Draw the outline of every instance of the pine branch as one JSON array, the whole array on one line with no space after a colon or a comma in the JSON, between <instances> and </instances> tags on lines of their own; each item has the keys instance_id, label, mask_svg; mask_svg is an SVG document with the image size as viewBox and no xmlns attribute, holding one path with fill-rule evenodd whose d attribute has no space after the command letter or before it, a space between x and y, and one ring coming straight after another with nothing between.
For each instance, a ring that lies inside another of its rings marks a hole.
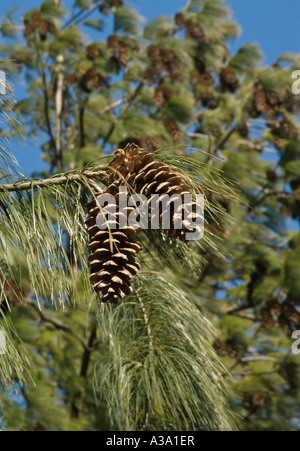
<instances>
[{"instance_id":1,"label":"pine branch","mask_svg":"<svg viewBox=\"0 0 300 451\"><path fill-rule=\"evenodd\" d=\"M250 356L248 357L243 357L241 360L241 362L245 363L250 362L264 362L264 361L273 363L277 363L279 361L275 358L264 356Z\"/></svg>"},{"instance_id":2,"label":"pine branch","mask_svg":"<svg viewBox=\"0 0 300 451\"><path fill-rule=\"evenodd\" d=\"M266 191L261 198L256 201L256 202L249 206L249 211L253 210L255 208L264 203L265 200L269 197L276 197L279 199L287 199L291 197L291 193L289 193L285 191Z\"/></svg>"},{"instance_id":3,"label":"pine branch","mask_svg":"<svg viewBox=\"0 0 300 451\"><path fill-rule=\"evenodd\" d=\"M77 25L88 17L101 5L101 1L99 1L95 4L90 6L90 7L86 12L83 10L81 10L77 13L70 19L65 23L62 29L64 30L70 27L71 26Z\"/></svg>"},{"instance_id":4,"label":"pine branch","mask_svg":"<svg viewBox=\"0 0 300 451\"><path fill-rule=\"evenodd\" d=\"M10 192L29 191L33 189L39 188L43 188L51 186L64 185L73 182L85 183L84 178L93 180L94 179L98 179L101 177L105 178L109 170L108 166L99 166L92 169L85 170L81 172L77 173L65 173L64 175L52 177L47 179L35 180L24 182L22 179L12 184L0 184L0 192Z\"/></svg>"},{"instance_id":5,"label":"pine branch","mask_svg":"<svg viewBox=\"0 0 300 451\"><path fill-rule=\"evenodd\" d=\"M224 147L224 146L236 129L236 125L233 125L225 134L219 142L214 148L214 153L216 153Z\"/></svg>"},{"instance_id":6,"label":"pine branch","mask_svg":"<svg viewBox=\"0 0 300 451\"><path fill-rule=\"evenodd\" d=\"M128 100L128 96L126 96L108 105L101 110L100 111L98 114L101 115L108 112L113 110L120 106Z\"/></svg>"},{"instance_id":7,"label":"pine branch","mask_svg":"<svg viewBox=\"0 0 300 451\"><path fill-rule=\"evenodd\" d=\"M161 274L148 271L139 274L135 281L135 291L125 302L117 306L106 306L99 311L98 317L104 346L101 360L95 367L95 392L106 398L114 429L123 430L229 430L232 426L225 399L226 388L220 373L226 370L219 363L209 343L214 333L210 324L183 292L176 287Z\"/></svg>"},{"instance_id":8,"label":"pine branch","mask_svg":"<svg viewBox=\"0 0 300 451\"><path fill-rule=\"evenodd\" d=\"M127 100L125 100L126 104L122 112L119 116L118 119L114 119L114 121L111 126L102 144L101 149L102 150L104 149L106 145L109 141L116 127L118 120L120 120L124 115L127 111L128 109L133 103L138 96L141 91L142 90L145 83L143 80L142 82L140 82L131 96L124 98Z\"/></svg>"}]
</instances>

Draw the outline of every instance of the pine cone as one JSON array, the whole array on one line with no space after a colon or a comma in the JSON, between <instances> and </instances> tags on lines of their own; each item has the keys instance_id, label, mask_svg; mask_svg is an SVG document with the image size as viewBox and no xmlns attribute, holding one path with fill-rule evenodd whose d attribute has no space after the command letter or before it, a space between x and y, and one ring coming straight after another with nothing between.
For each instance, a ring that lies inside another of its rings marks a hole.
<instances>
[{"instance_id":1,"label":"pine cone","mask_svg":"<svg viewBox=\"0 0 300 451\"><path fill-rule=\"evenodd\" d=\"M136 255L142 247L134 238L141 230L130 227L120 230L119 225L120 213L117 204L116 221L117 229L100 230L97 224L97 216L101 211L106 220L108 220L107 209L109 206L101 209L95 199L88 204L88 216L86 222L88 229L90 244L89 243L90 251L89 261L91 273L90 278L95 292L103 292L102 302L117 303L119 299L122 299L132 291L131 282L132 277L136 274L140 267L136 260ZM106 193L116 195L116 186L112 185L107 189Z\"/></svg>"},{"instance_id":2,"label":"pine cone","mask_svg":"<svg viewBox=\"0 0 300 451\"><path fill-rule=\"evenodd\" d=\"M99 7L99 11L104 15L107 16L109 15L109 11L107 7L103 4L102 3Z\"/></svg>"},{"instance_id":3,"label":"pine cone","mask_svg":"<svg viewBox=\"0 0 300 451\"><path fill-rule=\"evenodd\" d=\"M227 90L233 93L237 90L239 86L239 82L237 76L229 66L226 66L221 69L220 77L221 85L221 90L222 92L226 92Z\"/></svg>"},{"instance_id":4,"label":"pine cone","mask_svg":"<svg viewBox=\"0 0 300 451\"><path fill-rule=\"evenodd\" d=\"M282 312L289 320L289 321L297 326L300 324L300 315L298 311L296 310L294 305L291 301L287 300L282 305Z\"/></svg>"},{"instance_id":5,"label":"pine cone","mask_svg":"<svg viewBox=\"0 0 300 451\"><path fill-rule=\"evenodd\" d=\"M41 14L38 12L34 12L32 15L32 22L37 28L39 25L39 24L42 20Z\"/></svg>"},{"instance_id":6,"label":"pine cone","mask_svg":"<svg viewBox=\"0 0 300 451\"><path fill-rule=\"evenodd\" d=\"M285 143L283 139L278 137L279 136L275 136L274 139L274 143L277 149L281 150L285 149L284 148Z\"/></svg>"},{"instance_id":7,"label":"pine cone","mask_svg":"<svg viewBox=\"0 0 300 451\"><path fill-rule=\"evenodd\" d=\"M280 129L281 129L288 134L296 138L299 134L299 129L290 121L286 118L285 118L281 120L280 125Z\"/></svg>"},{"instance_id":8,"label":"pine cone","mask_svg":"<svg viewBox=\"0 0 300 451\"><path fill-rule=\"evenodd\" d=\"M265 405L266 401L266 395L264 393L260 392L255 392L253 396L253 404L258 407L263 407Z\"/></svg>"},{"instance_id":9,"label":"pine cone","mask_svg":"<svg viewBox=\"0 0 300 451\"><path fill-rule=\"evenodd\" d=\"M84 70L82 74L82 76L80 80L80 86L83 91L87 93L91 93L92 92L92 88L102 88L105 81L101 75L95 69L91 68L90 69Z\"/></svg>"},{"instance_id":10,"label":"pine cone","mask_svg":"<svg viewBox=\"0 0 300 451\"><path fill-rule=\"evenodd\" d=\"M153 62L160 60L160 50L157 46L153 44L154 45L150 45L147 50L148 55Z\"/></svg>"},{"instance_id":11,"label":"pine cone","mask_svg":"<svg viewBox=\"0 0 300 451\"><path fill-rule=\"evenodd\" d=\"M164 64L172 63L174 60L174 54L170 51L166 49L161 49L160 52L160 56Z\"/></svg>"},{"instance_id":12,"label":"pine cone","mask_svg":"<svg viewBox=\"0 0 300 451\"><path fill-rule=\"evenodd\" d=\"M27 24L25 27L24 32L24 36L25 38L29 36L34 32L35 28L32 24Z\"/></svg>"},{"instance_id":13,"label":"pine cone","mask_svg":"<svg viewBox=\"0 0 300 451\"><path fill-rule=\"evenodd\" d=\"M151 60L153 64L153 70L156 75L161 75L164 69L164 65L161 58L161 53L159 48L155 45L150 45L147 50L148 55Z\"/></svg>"},{"instance_id":14,"label":"pine cone","mask_svg":"<svg viewBox=\"0 0 300 451\"><path fill-rule=\"evenodd\" d=\"M118 57L120 62L122 66L126 67L128 63L129 59L128 52L127 54L127 49L125 43L121 41L119 41L119 52Z\"/></svg>"},{"instance_id":15,"label":"pine cone","mask_svg":"<svg viewBox=\"0 0 300 451\"><path fill-rule=\"evenodd\" d=\"M70 74L66 77L65 82L65 87L68 88L76 83L77 79L77 77L75 73L71 73L73 74Z\"/></svg>"},{"instance_id":16,"label":"pine cone","mask_svg":"<svg viewBox=\"0 0 300 451\"><path fill-rule=\"evenodd\" d=\"M156 106L161 107L165 105L171 98L175 96L175 92L170 88L166 86L159 86L155 89L154 98L154 102Z\"/></svg>"},{"instance_id":17,"label":"pine cone","mask_svg":"<svg viewBox=\"0 0 300 451\"><path fill-rule=\"evenodd\" d=\"M86 52L88 59L93 60L99 57L100 56L100 52L99 49L92 44L91 44L86 47Z\"/></svg>"},{"instance_id":18,"label":"pine cone","mask_svg":"<svg viewBox=\"0 0 300 451\"><path fill-rule=\"evenodd\" d=\"M179 29L185 28L185 18L183 13L180 12L176 14L174 18L175 22Z\"/></svg>"},{"instance_id":19,"label":"pine cone","mask_svg":"<svg viewBox=\"0 0 300 451\"><path fill-rule=\"evenodd\" d=\"M262 322L263 326L268 330L269 330L274 326L274 322L272 314L268 306L264 308L263 308L261 312Z\"/></svg>"},{"instance_id":20,"label":"pine cone","mask_svg":"<svg viewBox=\"0 0 300 451\"><path fill-rule=\"evenodd\" d=\"M168 121L164 121L164 125L167 131L173 139L174 142L178 142L181 141L182 137L182 133L179 128L177 124L174 122Z\"/></svg>"},{"instance_id":21,"label":"pine cone","mask_svg":"<svg viewBox=\"0 0 300 451\"><path fill-rule=\"evenodd\" d=\"M115 52L117 52L119 47L119 43L118 38L114 35L112 35L107 38L107 42L109 49Z\"/></svg>"},{"instance_id":22,"label":"pine cone","mask_svg":"<svg viewBox=\"0 0 300 451\"><path fill-rule=\"evenodd\" d=\"M263 113L267 108L267 99L266 94L264 89L258 86L255 90L253 100L253 112L252 117L257 117Z\"/></svg>"},{"instance_id":23,"label":"pine cone","mask_svg":"<svg viewBox=\"0 0 300 451\"><path fill-rule=\"evenodd\" d=\"M173 170L170 166L156 160L154 154L138 147L139 146L129 144L123 149L119 149L115 152L115 156L109 165L113 172L110 178L110 184L125 184L130 188L132 193L137 193L144 194L149 200L153 194L165 195L163 194L171 195L176 194L180 196L182 200L182 229L175 229L175 213L171 212L170 230L165 230L168 236L174 238L178 238L184 241L187 232L195 232L196 228L190 221L183 220L183 214L187 207L184 203L184 194L190 194L189 186L184 183L180 175ZM195 214L196 204L193 202L191 206L192 212L192 216L195 220L196 212ZM163 212L160 212L160 216L159 220L161 226L163 219Z\"/></svg>"},{"instance_id":24,"label":"pine cone","mask_svg":"<svg viewBox=\"0 0 300 451\"><path fill-rule=\"evenodd\" d=\"M198 40L202 43L206 43L208 42L205 34L203 30L200 25L199 25L195 22L191 20L187 20L185 24L187 29L186 30L186 37L189 38L193 38Z\"/></svg>"},{"instance_id":25,"label":"pine cone","mask_svg":"<svg viewBox=\"0 0 300 451\"><path fill-rule=\"evenodd\" d=\"M48 22L44 20L42 20L39 22L38 29L39 35L41 40L43 41L47 38L48 28Z\"/></svg>"},{"instance_id":26,"label":"pine cone","mask_svg":"<svg viewBox=\"0 0 300 451\"><path fill-rule=\"evenodd\" d=\"M134 193L146 195L148 201L153 194L170 195L177 194L182 198L181 212L182 230L175 229L175 211L171 209L170 214L170 229L164 231L171 237L185 240L186 232L195 232L196 228L190 221L196 217L194 202L188 206L184 202L184 194L189 194L189 186L185 184L181 176L169 166L156 160L154 154L141 148L134 144L129 144L123 149L118 149L109 165L111 172L106 193L114 195L116 202L116 211L113 216L117 227L103 230L98 226L97 219L100 212L105 221L109 221L108 212L110 206L101 208L95 199L88 204L88 216L86 221L90 242L90 255L89 260L91 272L91 281L96 292L103 292L103 302L116 303L131 292L131 279L139 269L139 265L136 261L136 255L142 247L134 238L139 234L142 229L137 225L120 228L120 219L127 219L133 208L127 208L125 213L119 209L118 187L127 186L129 196ZM191 216L189 220L185 219L183 214L188 207L193 207ZM164 211L159 210L159 224L163 225ZM123 218L126 213L127 218Z\"/></svg>"},{"instance_id":27,"label":"pine cone","mask_svg":"<svg viewBox=\"0 0 300 451\"><path fill-rule=\"evenodd\" d=\"M147 149L151 152L152 152L156 151L159 147L160 146L160 142L155 138L151 137L147 135L143 135L141 139L141 144L143 148Z\"/></svg>"}]
</instances>

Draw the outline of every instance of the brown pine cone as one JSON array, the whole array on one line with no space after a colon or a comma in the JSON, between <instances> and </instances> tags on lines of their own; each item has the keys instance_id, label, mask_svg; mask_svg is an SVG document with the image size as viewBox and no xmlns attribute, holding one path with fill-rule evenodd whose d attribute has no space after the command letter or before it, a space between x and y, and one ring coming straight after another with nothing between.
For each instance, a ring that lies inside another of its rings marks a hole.
<instances>
[{"instance_id":1,"label":"brown pine cone","mask_svg":"<svg viewBox=\"0 0 300 451\"><path fill-rule=\"evenodd\" d=\"M180 29L185 28L185 18L183 13L180 12L176 14L174 18L176 24Z\"/></svg>"},{"instance_id":2,"label":"brown pine cone","mask_svg":"<svg viewBox=\"0 0 300 451\"><path fill-rule=\"evenodd\" d=\"M88 204L88 215L86 223L88 229L90 253L89 260L91 274L90 277L95 292L102 292L102 302L116 303L132 292L131 279L141 267L136 261L136 256L142 247L134 238L141 230L133 227L119 229L120 212L117 205L115 218L117 228L108 228L104 230L99 229L97 222L97 217L101 211L106 221L110 219L107 212L108 207L100 208L96 200L94 200ZM111 194L116 194L116 186L112 185L107 189L106 193Z\"/></svg>"},{"instance_id":3,"label":"brown pine cone","mask_svg":"<svg viewBox=\"0 0 300 451\"><path fill-rule=\"evenodd\" d=\"M86 52L88 59L93 60L94 60L100 56L100 52L98 48L93 44L91 44L86 47Z\"/></svg>"},{"instance_id":4,"label":"brown pine cone","mask_svg":"<svg viewBox=\"0 0 300 451\"><path fill-rule=\"evenodd\" d=\"M229 66L226 66L221 69L220 77L221 85L221 90L222 92L226 92L227 90L233 93L239 88L239 82L237 76Z\"/></svg>"}]
</instances>

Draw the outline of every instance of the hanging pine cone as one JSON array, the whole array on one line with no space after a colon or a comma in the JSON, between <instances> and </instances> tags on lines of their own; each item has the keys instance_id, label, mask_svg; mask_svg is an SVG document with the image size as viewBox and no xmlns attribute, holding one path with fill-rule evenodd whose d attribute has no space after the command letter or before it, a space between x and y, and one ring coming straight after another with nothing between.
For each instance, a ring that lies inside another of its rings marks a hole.
<instances>
[{"instance_id":1,"label":"hanging pine cone","mask_svg":"<svg viewBox=\"0 0 300 451\"><path fill-rule=\"evenodd\" d=\"M93 44L89 44L86 48L86 52L88 59L92 60L92 61L99 57L100 56L100 52L98 48Z\"/></svg>"},{"instance_id":2,"label":"hanging pine cone","mask_svg":"<svg viewBox=\"0 0 300 451\"><path fill-rule=\"evenodd\" d=\"M175 122L169 121L164 121L164 126L169 134L172 138L174 142L178 142L181 141L182 137L182 133L178 126Z\"/></svg>"},{"instance_id":3,"label":"hanging pine cone","mask_svg":"<svg viewBox=\"0 0 300 451\"><path fill-rule=\"evenodd\" d=\"M166 86L159 86L155 89L154 96L154 102L157 107L161 107L165 105L171 98L175 96L175 92L170 88Z\"/></svg>"},{"instance_id":4,"label":"hanging pine cone","mask_svg":"<svg viewBox=\"0 0 300 451\"><path fill-rule=\"evenodd\" d=\"M88 229L90 244L89 243L90 251L89 261L91 274L90 277L95 292L102 292L102 302L117 303L119 299L122 299L132 291L131 282L132 277L136 274L140 267L136 260L136 256L142 246L134 239L140 230L129 226L125 229L119 229L120 213L117 205L115 219L116 217L116 228L112 229L100 230L97 224L97 216L101 211L106 221L108 220L107 207L101 209L95 199L87 205L88 215L86 223ZM117 186L113 185L107 189L106 193L116 195Z\"/></svg>"},{"instance_id":5,"label":"hanging pine cone","mask_svg":"<svg viewBox=\"0 0 300 451\"><path fill-rule=\"evenodd\" d=\"M289 319L289 321L297 326L300 324L300 315L298 311L296 310L294 305L291 301L287 300L282 305L282 311L285 316Z\"/></svg>"},{"instance_id":6,"label":"hanging pine cone","mask_svg":"<svg viewBox=\"0 0 300 451\"><path fill-rule=\"evenodd\" d=\"M174 54L170 51L167 49L161 49L160 52L160 56L164 64L168 64L173 62L174 60Z\"/></svg>"},{"instance_id":7,"label":"hanging pine cone","mask_svg":"<svg viewBox=\"0 0 300 451\"><path fill-rule=\"evenodd\" d=\"M275 136L274 139L274 143L276 148L280 150L283 150L285 145L285 143L283 139L278 137L279 136Z\"/></svg>"},{"instance_id":8,"label":"hanging pine cone","mask_svg":"<svg viewBox=\"0 0 300 451\"><path fill-rule=\"evenodd\" d=\"M56 28L54 24L47 20L44 20L39 12L34 12L31 17L31 23L27 23L27 24L24 31L24 37L30 36L36 29L38 32L41 40L44 41L46 40L48 33L53 34L57 33L56 32Z\"/></svg>"},{"instance_id":9,"label":"hanging pine cone","mask_svg":"<svg viewBox=\"0 0 300 451\"><path fill-rule=\"evenodd\" d=\"M156 75L161 75L164 69L164 65L161 59L161 55L159 47L153 44L154 45L150 45L147 50L148 55L152 62L153 66L153 70Z\"/></svg>"},{"instance_id":10,"label":"hanging pine cone","mask_svg":"<svg viewBox=\"0 0 300 451\"><path fill-rule=\"evenodd\" d=\"M199 25L195 22L191 20L187 20L185 24L186 26L186 34L185 32L186 38L192 38L198 40L202 43L208 43L207 38L203 30L200 25Z\"/></svg>"},{"instance_id":11,"label":"hanging pine cone","mask_svg":"<svg viewBox=\"0 0 300 451\"><path fill-rule=\"evenodd\" d=\"M35 28L32 24L27 24L25 27L24 32L24 36L25 38L29 36L34 32Z\"/></svg>"},{"instance_id":12,"label":"hanging pine cone","mask_svg":"<svg viewBox=\"0 0 300 451\"><path fill-rule=\"evenodd\" d=\"M267 94L264 88L259 85L261 84L257 83L256 83L253 97L252 108L252 117L255 118L259 117L259 116L265 112L267 113L271 113L271 109L269 104L268 101Z\"/></svg>"},{"instance_id":13,"label":"hanging pine cone","mask_svg":"<svg viewBox=\"0 0 300 451\"><path fill-rule=\"evenodd\" d=\"M118 56L120 62L122 66L126 67L128 63L129 59L129 58L126 46L124 42L123 41L119 41L119 45L118 50L119 51Z\"/></svg>"},{"instance_id":14,"label":"hanging pine cone","mask_svg":"<svg viewBox=\"0 0 300 451\"><path fill-rule=\"evenodd\" d=\"M102 3L99 7L99 11L104 15L107 16L109 15L109 11L107 7L103 4Z\"/></svg>"},{"instance_id":15,"label":"hanging pine cone","mask_svg":"<svg viewBox=\"0 0 300 451\"><path fill-rule=\"evenodd\" d=\"M97 219L100 212L104 220L109 222L108 211L111 205L101 208L95 199L88 204L88 216L86 222L90 243L90 254L89 261L91 273L90 278L95 291L103 294L103 302L115 303L131 293L131 279L139 269L139 265L136 261L136 256L141 247L134 237L140 233L141 229L138 225L128 225L124 228L120 226L121 219L127 219L129 214L133 211L133 207L128 207L125 212L120 210L119 203L118 188L125 185L128 190L128 196L134 193L144 194L149 200L153 194L165 195L172 195L176 194L182 199L181 212L182 228L178 231L175 227L175 213L174 208L170 210L170 228L164 231L169 237L185 240L187 232L196 232L196 226L190 222L196 218L196 204L188 205L184 204L184 195L189 193L189 187L175 170L168 165L157 161L154 154L141 148L134 144L129 144L123 149L118 149L109 165L111 174L108 181L109 185L105 193L113 195L116 201L116 210L113 215L115 226L102 230L99 226ZM163 225L164 211L159 210L159 225ZM189 220L184 217L185 209L190 213Z\"/></svg>"},{"instance_id":16,"label":"hanging pine cone","mask_svg":"<svg viewBox=\"0 0 300 451\"><path fill-rule=\"evenodd\" d=\"M91 93L93 90L93 88L100 89L102 89L105 82L101 74L98 73L95 69L91 68L90 69L84 70L82 71L82 75L79 83L82 90L87 93Z\"/></svg>"},{"instance_id":17,"label":"hanging pine cone","mask_svg":"<svg viewBox=\"0 0 300 451\"><path fill-rule=\"evenodd\" d=\"M283 118L280 122L279 128L285 133L286 133L287 136L295 138L299 136L299 130L291 121L286 118Z\"/></svg>"},{"instance_id":18,"label":"hanging pine cone","mask_svg":"<svg viewBox=\"0 0 300 451\"><path fill-rule=\"evenodd\" d=\"M48 22L44 20L42 20L39 22L38 29L39 35L41 40L44 41L46 40L48 31Z\"/></svg>"},{"instance_id":19,"label":"hanging pine cone","mask_svg":"<svg viewBox=\"0 0 300 451\"><path fill-rule=\"evenodd\" d=\"M239 86L239 82L237 76L229 66L228 66L221 68L220 78L221 86L221 90L222 92L226 92L227 90L233 93L237 90Z\"/></svg>"},{"instance_id":20,"label":"hanging pine cone","mask_svg":"<svg viewBox=\"0 0 300 451\"><path fill-rule=\"evenodd\" d=\"M32 22L35 27L38 27L40 22L42 21L42 18L40 13L36 11L37 12L33 12L32 17Z\"/></svg>"},{"instance_id":21,"label":"hanging pine cone","mask_svg":"<svg viewBox=\"0 0 300 451\"><path fill-rule=\"evenodd\" d=\"M120 63L121 66L126 67L128 63L129 59L128 53L127 51L127 47L126 43L118 39L115 35L112 35L108 37L107 42L108 46L113 53L114 53L113 58Z\"/></svg>"},{"instance_id":22,"label":"hanging pine cone","mask_svg":"<svg viewBox=\"0 0 300 451\"><path fill-rule=\"evenodd\" d=\"M261 312L262 324L267 330L270 330L274 325L273 315L272 314L269 307L268 306L264 308L263 308Z\"/></svg>"},{"instance_id":23,"label":"hanging pine cone","mask_svg":"<svg viewBox=\"0 0 300 451\"><path fill-rule=\"evenodd\" d=\"M107 44L110 50L112 50L114 52L118 51L119 43L118 38L114 35L110 35L107 39Z\"/></svg>"},{"instance_id":24,"label":"hanging pine cone","mask_svg":"<svg viewBox=\"0 0 300 451\"><path fill-rule=\"evenodd\" d=\"M214 344L213 346L219 357L229 356L232 358L236 358L238 354L238 347L236 342L232 339L228 339L225 341L220 340L222 339L217 339Z\"/></svg>"},{"instance_id":25,"label":"hanging pine cone","mask_svg":"<svg viewBox=\"0 0 300 451\"><path fill-rule=\"evenodd\" d=\"M165 231L167 235L173 238L178 238L184 241L187 233L195 232L196 228L189 220L184 220L184 213L187 209L187 205L184 204L184 194L190 194L190 188L183 180L181 176L170 166L156 160L154 154L139 147L133 144L129 144L123 149L119 149L115 152L115 156L109 166L113 171L110 179L110 183L121 184L125 184L130 188L132 193L137 193L144 194L149 200L153 194L165 195L163 194L171 195L176 194L182 198L182 204L181 229L175 229L175 223L174 212L171 213L170 229ZM196 216L196 205L194 201L191 206L193 220ZM160 212L160 216L159 220L161 226L163 219L163 212Z\"/></svg>"},{"instance_id":26,"label":"hanging pine cone","mask_svg":"<svg viewBox=\"0 0 300 451\"><path fill-rule=\"evenodd\" d=\"M282 329L285 334L289 336L292 334L294 329L293 328L289 318L283 313L280 315L279 316L278 321L279 325Z\"/></svg>"},{"instance_id":27,"label":"hanging pine cone","mask_svg":"<svg viewBox=\"0 0 300 451\"><path fill-rule=\"evenodd\" d=\"M64 82L65 86L65 88L68 88L75 84L77 80L77 77L75 73L71 73L73 74L69 74L66 78Z\"/></svg>"},{"instance_id":28,"label":"hanging pine cone","mask_svg":"<svg viewBox=\"0 0 300 451\"><path fill-rule=\"evenodd\" d=\"M175 14L175 16L174 18L175 22L179 29L185 28L185 18L183 13L179 12L180 13Z\"/></svg>"}]
</instances>

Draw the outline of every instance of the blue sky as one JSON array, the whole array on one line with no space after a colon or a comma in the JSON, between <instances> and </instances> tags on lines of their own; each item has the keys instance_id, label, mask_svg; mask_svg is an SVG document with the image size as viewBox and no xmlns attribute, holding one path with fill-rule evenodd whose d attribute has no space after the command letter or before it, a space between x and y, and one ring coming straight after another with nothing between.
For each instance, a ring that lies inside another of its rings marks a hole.
<instances>
[{"instance_id":1,"label":"blue sky","mask_svg":"<svg viewBox=\"0 0 300 451\"><path fill-rule=\"evenodd\" d=\"M247 42L259 42L261 48L265 56L264 63L268 64L274 62L278 56L286 52L300 52L299 40L300 18L300 0L227 0L233 12L233 16L242 28L242 35L231 47L232 52L236 51L241 45ZM137 0L132 3L138 8L141 15L145 16L146 20L150 21L161 15L172 15L186 5L186 0ZM41 153L38 147L38 143L29 146L19 143L14 145L14 151L18 160L27 173L40 169L41 165L40 157ZM18 5L21 6L18 16L25 11L41 4L41 0L10 0L10 2L0 1L0 19L4 16L8 9L11 9ZM17 97L21 98L25 90L20 84L15 86ZM73 4L73 0L63 0L63 3L69 7Z\"/></svg>"}]
</instances>

